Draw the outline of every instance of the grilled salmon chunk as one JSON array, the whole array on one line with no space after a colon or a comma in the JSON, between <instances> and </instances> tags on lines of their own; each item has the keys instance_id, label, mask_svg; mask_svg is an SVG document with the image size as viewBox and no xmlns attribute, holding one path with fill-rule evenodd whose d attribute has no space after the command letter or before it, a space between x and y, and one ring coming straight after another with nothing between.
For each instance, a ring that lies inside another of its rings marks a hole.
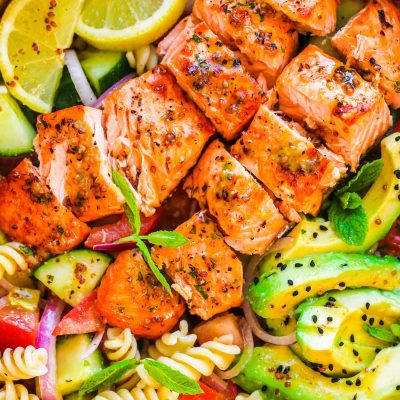
<instances>
[{"instance_id":1,"label":"grilled salmon chunk","mask_svg":"<svg viewBox=\"0 0 400 400\"><path fill-rule=\"evenodd\" d=\"M184 187L190 196L198 200L201 208L206 209L214 216L225 235L225 242L236 250L246 254L263 254L270 245L278 236L286 226L286 221L275 206L273 200L257 181L249 174L241 164L226 151L222 143L215 140L207 149L192 173L186 181Z\"/></svg>"},{"instance_id":2,"label":"grilled salmon chunk","mask_svg":"<svg viewBox=\"0 0 400 400\"><path fill-rule=\"evenodd\" d=\"M262 105L249 128L231 149L232 155L245 167L251 172L278 198L299 212L316 215L320 208L326 190L333 187L338 181L346 170L343 163L341 169L327 158L306 138L288 125L280 115L270 110L266 106Z\"/></svg>"},{"instance_id":3,"label":"grilled salmon chunk","mask_svg":"<svg viewBox=\"0 0 400 400\"><path fill-rule=\"evenodd\" d=\"M279 95L280 109L286 114L299 121L303 121L312 129L318 129L319 134L333 152L343 157L346 163L350 165L352 171L356 170L361 155L380 139L391 125L391 116L382 94L369 82L364 81L357 72L347 68L338 60L326 54L316 46L310 45L291 61L278 78L276 87Z\"/></svg>"},{"instance_id":4,"label":"grilled salmon chunk","mask_svg":"<svg viewBox=\"0 0 400 400\"><path fill-rule=\"evenodd\" d=\"M283 68L295 54L298 42L298 34L294 28L294 24L281 13L262 3L252 0L244 2L240 0L197 0L194 5L193 12L194 16L204 21L219 38L229 47L233 50L240 50L242 57L247 57L246 69L254 74L260 79L264 78L268 87L272 87Z\"/></svg>"},{"instance_id":5,"label":"grilled salmon chunk","mask_svg":"<svg viewBox=\"0 0 400 400\"><path fill-rule=\"evenodd\" d=\"M295 22L298 30L302 33L311 33L318 36L324 36L334 31L336 26L336 11L339 1L337 0L265 0L269 5L285 14L288 18Z\"/></svg>"},{"instance_id":6,"label":"grilled salmon chunk","mask_svg":"<svg viewBox=\"0 0 400 400\"><path fill-rule=\"evenodd\" d=\"M254 79L244 70L240 58L221 42L219 38L209 29L204 22L193 26L190 30L184 29L180 35L176 36L163 60L163 64L167 65L175 76L179 84L188 94L210 120L225 139L230 140L236 137L249 122L254 115L262 101L262 90Z\"/></svg>"},{"instance_id":7,"label":"grilled salmon chunk","mask_svg":"<svg viewBox=\"0 0 400 400\"><path fill-rule=\"evenodd\" d=\"M71 209L78 218L85 222L95 220L105 216L123 212L122 206L125 201L122 194L116 185L112 182L110 165L107 153L107 144L101 122L102 114L100 110L82 106L77 106L71 108L58 111L51 114L40 116L37 123L38 133L35 139L35 149L38 155L40 163L39 171L46 181L59 201Z\"/></svg>"},{"instance_id":8,"label":"grilled salmon chunk","mask_svg":"<svg viewBox=\"0 0 400 400\"><path fill-rule=\"evenodd\" d=\"M367 6L356 15L339 31L335 35L331 40L333 45L343 54L344 54L350 63L361 70L361 73L365 79L378 82L388 104L395 108L400 108L400 11L390 0L371 0Z\"/></svg>"},{"instance_id":9,"label":"grilled salmon chunk","mask_svg":"<svg viewBox=\"0 0 400 400\"><path fill-rule=\"evenodd\" d=\"M97 309L110 325L122 328L129 328L135 334L145 338L154 339L171 330L179 321L186 308L183 300L174 290L172 298L158 281L145 262L140 252L136 250L128 250L119 253L114 263L109 266L98 290L97 303Z\"/></svg>"},{"instance_id":10,"label":"grilled salmon chunk","mask_svg":"<svg viewBox=\"0 0 400 400\"><path fill-rule=\"evenodd\" d=\"M11 239L25 244L34 248L43 259L52 254L60 254L77 246L86 238L90 231L89 227L78 219L66 208L56 198L40 176L38 171L28 159L24 159L8 176L0 180L0 229L6 233Z\"/></svg>"},{"instance_id":11,"label":"grilled salmon chunk","mask_svg":"<svg viewBox=\"0 0 400 400\"><path fill-rule=\"evenodd\" d=\"M207 216L205 212L201 211L175 229L188 239L189 243L176 248L158 247L153 247L152 256L156 264L165 271L174 283L172 287L181 294L186 301L190 312L199 316L206 321L215 315L240 305L242 301L243 269L241 262L234 252L225 242L215 223Z\"/></svg>"},{"instance_id":12,"label":"grilled salmon chunk","mask_svg":"<svg viewBox=\"0 0 400 400\"><path fill-rule=\"evenodd\" d=\"M162 65L135 79L131 80L108 96L104 102L103 121L108 141L110 154L117 168L127 177L131 184L141 211L147 216L154 214L156 209L167 198L196 162L205 144L214 133L214 128L192 102L187 99L171 74Z\"/></svg>"}]
</instances>

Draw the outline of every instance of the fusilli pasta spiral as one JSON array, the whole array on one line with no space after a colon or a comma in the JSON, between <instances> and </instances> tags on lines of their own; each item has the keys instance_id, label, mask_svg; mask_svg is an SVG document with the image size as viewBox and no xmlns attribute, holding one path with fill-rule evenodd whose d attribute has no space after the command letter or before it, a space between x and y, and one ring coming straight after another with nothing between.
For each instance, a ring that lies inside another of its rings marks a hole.
<instances>
[{"instance_id":1,"label":"fusilli pasta spiral","mask_svg":"<svg viewBox=\"0 0 400 400\"><path fill-rule=\"evenodd\" d=\"M13 380L28 379L46 374L48 370L46 366L48 357L46 349L41 348L37 349L33 346L24 347L18 347L14 350L7 348L0 359L0 380Z\"/></svg>"},{"instance_id":2,"label":"fusilli pasta spiral","mask_svg":"<svg viewBox=\"0 0 400 400\"><path fill-rule=\"evenodd\" d=\"M33 394L30 394L25 386L21 384L15 384L10 380L6 380L4 387L0 391L0 400L39 400L39 397Z\"/></svg>"},{"instance_id":3,"label":"fusilli pasta spiral","mask_svg":"<svg viewBox=\"0 0 400 400\"><path fill-rule=\"evenodd\" d=\"M104 343L104 348L105 346L107 356L110 361L115 362L135 358L139 361L140 355L135 337L129 328L124 329L116 328L107 328L107 338ZM119 389L132 389L137 383L139 379L136 375L134 371L129 371L121 378Z\"/></svg>"},{"instance_id":4,"label":"fusilli pasta spiral","mask_svg":"<svg viewBox=\"0 0 400 400\"><path fill-rule=\"evenodd\" d=\"M126 389L121 389L117 391L106 391L99 394L93 400L176 400L179 398L179 394L172 392L166 388L162 388L156 389L149 387L145 387L144 389L136 388L130 391Z\"/></svg>"},{"instance_id":5,"label":"fusilli pasta spiral","mask_svg":"<svg viewBox=\"0 0 400 400\"><path fill-rule=\"evenodd\" d=\"M263 400L263 398L260 392L260 391L257 390L251 394L240 393L240 394L236 396L235 400Z\"/></svg>"},{"instance_id":6,"label":"fusilli pasta spiral","mask_svg":"<svg viewBox=\"0 0 400 400\"><path fill-rule=\"evenodd\" d=\"M21 249L23 245L19 243L15 242L10 242L0 246L0 279L2 278L5 272L12 276L18 269L23 270L28 270L28 264L26 258Z\"/></svg>"},{"instance_id":7,"label":"fusilli pasta spiral","mask_svg":"<svg viewBox=\"0 0 400 400\"><path fill-rule=\"evenodd\" d=\"M132 51L127 52L126 56L128 61L131 68L136 69L137 74L140 75L158 65L158 55L156 49L153 45L148 45Z\"/></svg>"}]
</instances>

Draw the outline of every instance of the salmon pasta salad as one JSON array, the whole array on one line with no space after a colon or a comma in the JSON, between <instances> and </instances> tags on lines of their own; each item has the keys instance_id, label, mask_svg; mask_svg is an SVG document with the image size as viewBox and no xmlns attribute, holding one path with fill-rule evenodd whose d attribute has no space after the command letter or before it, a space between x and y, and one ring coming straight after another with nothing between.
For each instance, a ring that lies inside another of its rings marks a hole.
<instances>
[{"instance_id":1,"label":"salmon pasta salad","mask_svg":"<svg viewBox=\"0 0 400 400\"><path fill-rule=\"evenodd\" d=\"M400 0L0 0L0 400L400 400Z\"/></svg>"}]
</instances>

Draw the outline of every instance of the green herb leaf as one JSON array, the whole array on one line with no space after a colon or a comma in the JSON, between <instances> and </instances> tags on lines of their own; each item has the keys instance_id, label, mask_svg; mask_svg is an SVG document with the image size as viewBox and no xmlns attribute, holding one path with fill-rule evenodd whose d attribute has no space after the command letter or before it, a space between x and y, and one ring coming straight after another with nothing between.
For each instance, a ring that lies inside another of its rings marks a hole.
<instances>
[{"instance_id":1,"label":"green herb leaf","mask_svg":"<svg viewBox=\"0 0 400 400\"><path fill-rule=\"evenodd\" d=\"M123 376L127 372L136 368L139 363L134 359L128 359L114 364L96 373L89 377L81 387L79 391L79 395L80 397L97 390L103 388L107 387L119 381Z\"/></svg>"},{"instance_id":2,"label":"green herb leaf","mask_svg":"<svg viewBox=\"0 0 400 400\"><path fill-rule=\"evenodd\" d=\"M161 385L177 393L191 395L200 394L204 393L199 384L194 380L181 373L181 372L162 363L151 359L145 359L141 361L149 375Z\"/></svg>"},{"instance_id":3,"label":"green herb leaf","mask_svg":"<svg viewBox=\"0 0 400 400\"><path fill-rule=\"evenodd\" d=\"M131 212L128 211L127 216L129 221L132 226L133 232L135 234L139 234L141 225L139 209L138 209L135 198L130 187L130 186L126 180L117 170L113 169L112 174L113 181L120 190L125 198L128 207Z\"/></svg>"},{"instance_id":4,"label":"green herb leaf","mask_svg":"<svg viewBox=\"0 0 400 400\"><path fill-rule=\"evenodd\" d=\"M392 324L390 327L391 331L395 337L396 336L399 340L400 338L400 324Z\"/></svg>"},{"instance_id":5,"label":"green herb leaf","mask_svg":"<svg viewBox=\"0 0 400 400\"><path fill-rule=\"evenodd\" d=\"M158 280L167 291L172 298L172 292L170 286L168 282L155 263L151 257L150 253L144 242L140 239L137 239L136 243L149 267Z\"/></svg>"},{"instance_id":6,"label":"green herb leaf","mask_svg":"<svg viewBox=\"0 0 400 400\"><path fill-rule=\"evenodd\" d=\"M336 196L342 194L346 192L358 192L367 187L371 185L377 178L380 174L382 170L383 166L383 159L380 159L364 164L360 169L356 175L350 180L341 188L335 192Z\"/></svg>"},{"instance_id":7,"label":"green herb leaf","mask_svg":"<svg viewBox=\"0 0 400 400\"><path fill-rule=\"evenodd\" d=\"M365 210L362 206L355 209L343 209L340 203L336 198L332 203L328 213L329 219L336 234L345 242L350 245L359 245L363 244L367 234L368 228L368 222Z\"/></svg>"},{"instance_id":8,"label":"green herb leaf","mask_svg":"<svg viewBox=\"0 0 400 400\"><path fill-rule=\"evenodd\" d=\"M343 209L355 209L361 206L362 206L362 199L357 193L351 192L346 192L338 197L341 203Z\"/></svg>"},{"instance_id":9,"label":"green herb leaf","mask_svg":"<svg viewBox=\"0 0 400 400\"><path fill-rule=\"evenodd\" d=\"M395 343L397 340L395 336L390 330L382 328L373 327L365 323L364 325L363 323L363 328L367 333L373 337L382 341L391 343Z\"/></svg>"},{"instance_id":10,"label":"green herb leaf","mask_svg":"<svg viewBox=\"0 0 400 400\"><path fill-rule=\"evenodd\" d=\"M151 233L148 235L139 237L143 240L146 240L152 244L161 246L166 247L179 247L189 242L183 235L178 232L174 231L157 231Z\"/></svg>"}]
</instances>

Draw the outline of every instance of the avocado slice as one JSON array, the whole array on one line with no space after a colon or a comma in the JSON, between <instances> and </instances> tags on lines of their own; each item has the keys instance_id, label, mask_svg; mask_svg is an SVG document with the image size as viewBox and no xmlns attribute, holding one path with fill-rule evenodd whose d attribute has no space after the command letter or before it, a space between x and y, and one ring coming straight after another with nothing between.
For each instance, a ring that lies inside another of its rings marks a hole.
<instances>
[{"instance_id":1,"label":"avocado slice","mask_svg":"<svg viewBox=\"0 0 400 400\"><path fill-rule=\"evenodd\" d=\"M311 254L323 253L331 251L338 251L348 253L365 252L377 242L384 238L400 214L399 188L400 182L400 174L396 171L400 171L400 141L396 141L396 137L399 137L400 133L395 133L385 138L381 143L382 155L384 162L384 166L380 175L364 197L363 202L369 223L367 236L363 244L359 246L352 246L347 244L336 235L331 226L329 221L319 218L309 219L305 218L287 235L293 239L293 245L288 249L268 255L259 266L260 273L267 272L276 260L282 261Z\"/></svg>"},{"instance_id":2,"label":"avocado slice","mask_svg":"<svg viewBox=\"0 0 400 400\"><path fill-rule=\"evenodd\" d=\"M326 375L333 376L345 376L354 375L370 365L379 351L392 344L377 339L368 334L363 328L364 324L389 329L391 324L396 323L400 317L400 294L395 292L382 291L374 289L349 289L342 292L338 291L332 291L320 297L308 299L299 306L296 311L298 322L296 334L298 344L291 348L305 361L310 363Z\"/></svg>"},{"instance_id":3,"label":"avocado slice","mask_svg":"<svg viewBox=\"0 0 400 400\"><path fill-rule=\"evenodd\" d=\"M306 298L321 295L330 290L343 290L348 287L370 287L387 290L400 289L400 261L394 257L386 257L382 258L364 254L349 254L336 252L324 253L326 254L312 255L301 258L290 260L285 263L275 260L275 265L268 273L264 273L260 278L250 285L248 292L248 299L254 311L259 315L265 318L285 319L286 315L292 315L292 310Z\"/></svg>"},{"instance_id":4,"label":"avocado slice","mask_svg":"<svg viewBox=\"0 0 400 400\"><path fill-rule=\"evenodd\" d=\"M308 367L285 346L264 345L266 346L255 348L251 359L242 372L234 381L245 390L249 392L261 390L265 399L315 400L392 400L400 398L400 376L398 369L400 354L400 346L392 347L382 350L376 357L370 367L352 378L334 378L326 377Z\"/></svg>"}]
</instances>

